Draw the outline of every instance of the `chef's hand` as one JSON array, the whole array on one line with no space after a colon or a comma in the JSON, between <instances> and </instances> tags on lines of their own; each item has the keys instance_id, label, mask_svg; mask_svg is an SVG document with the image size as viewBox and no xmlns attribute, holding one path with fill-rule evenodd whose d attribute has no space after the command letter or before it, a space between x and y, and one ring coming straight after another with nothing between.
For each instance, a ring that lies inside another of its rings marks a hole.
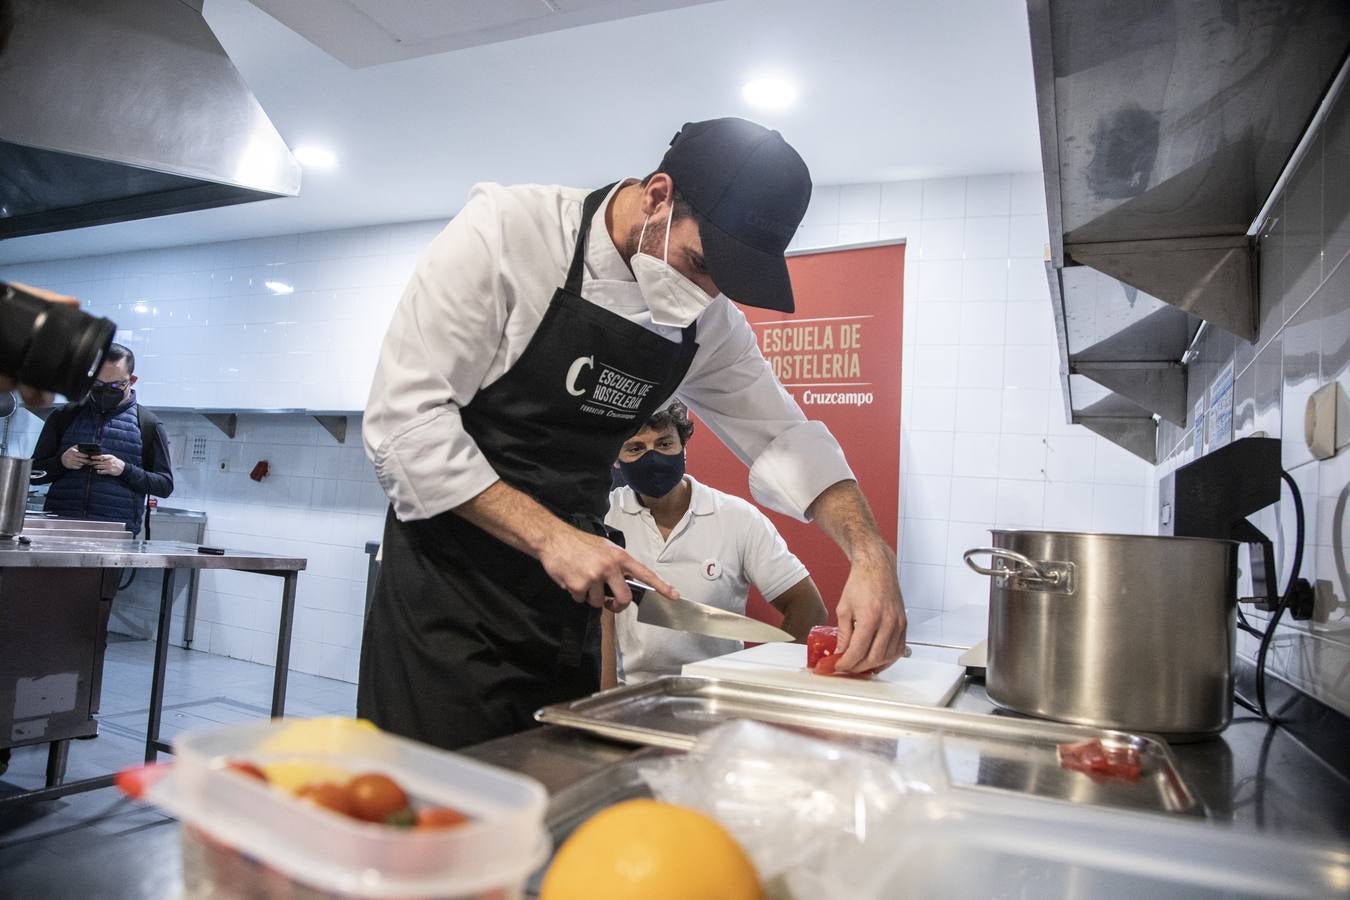
<instances>
[{"instance_id":1,"label":"chef's hand","mask_svg":"<svg viewBox=\"0 0 1350 900\"><path fill-rule=\"evenodd\" d=\"M897 576L895 557L884 543L879 542L877 547L856 553L837 607L839 633L836 654L840 658L835 671L861 673L888 667L904 654L907 621Z\"/></svg>"},{"instance_id":2,"label":"chef's hand","mask_svg":"<svg viewBox=\"0 0 1350 900\"><path fill-rule=\"evenodd\" d=\"M839 660L835 670L842 673L860 673L887 668L904 654L907 622L897 576L895 555L880 535L868 505L854 480L837 482L821 493L810 506L808 514L840 547L850 560L851 568L837 607L839 633L836 654Z\"/></svg>"},{"instance_id":3,"label":"chef's hand","mask_svg":"<svg viewBox=\"0 0 1350 900\"><path fill-rule=\"evenodd\" d=\"M550 577L576 601L621 612L631 602L632 594L624 579L631 576L653 587L660 595L678 600L679 592L612 542L566 523L525 493L499 480L468 501L454 508L454 512L511 546L538 559ZM613 597L605 597L606 585Z\"/></svg>"},{"instance_id":4,"label":"chef's hand","mask_svg":"<svg viewBox=\"0 0 1350 900\"><path fill-rule=\"evenodd\" d=\"M678 591L615 544L603 538L563 523L543 546L539 558L545 569L557 584L569 593L575 601L620 613L632 601L632 593L624 579L630 576L651 586L660 594L672 599L678 598ZM606 585L612 596L605 596Z\"/></svg>"},{"instance_id":5,"label":"chef's hand","mask_svg":"<svg viewBox=\"0 0 1350 900\"><path fill-rule=\"evenodd\" d=\"M116 456L108 454L91 457L96 474L118 477L122 475L125 470L125 462Z\"/></svg>"},{"instance_id":6,"label":"chef's hand","mask_svg":"<svg viewBox=\"0 0 1350 900\"><path fill-rule=\"evenodd\" d=\"M87 465L91 464L92 460L90 456L84 454L79 451L77 446L72 446L63 452L60 458L62 465L69 470L77 470Z\"/></svg>"}]
</instances>

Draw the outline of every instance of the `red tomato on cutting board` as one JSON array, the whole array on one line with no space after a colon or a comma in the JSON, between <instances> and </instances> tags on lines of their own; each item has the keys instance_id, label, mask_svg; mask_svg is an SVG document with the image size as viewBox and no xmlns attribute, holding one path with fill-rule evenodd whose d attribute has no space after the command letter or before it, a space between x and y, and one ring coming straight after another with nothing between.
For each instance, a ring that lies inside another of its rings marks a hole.
<instances>
[{"instance_id":1,"label":"red tomato on cutting board","mask_svg":"<svg viewBox=\"0 0 1350 900\"><path fill-rule=\"evenodd\" d=\"M875 674L877 670L861 673L836 673L838 658L837 652L838 630L837 626L814 626L808 634L807 645L807 669L819 675L858 678L868 678Z\"/></svg>"},{"instance_id":2,"label":"red tomato on cutting board","mask_svg":"<svg viewBox=\"0 0 1350 900\"><path fill-rule=\"evenodd\" d=\"M834 651L839 642L839 629L832 625L816 625L806 637L806 667L814 672L820 664L821 660L834 656ZM834 666L830 666L830 671L834 672Z\"/></svg>"}]
</instances>

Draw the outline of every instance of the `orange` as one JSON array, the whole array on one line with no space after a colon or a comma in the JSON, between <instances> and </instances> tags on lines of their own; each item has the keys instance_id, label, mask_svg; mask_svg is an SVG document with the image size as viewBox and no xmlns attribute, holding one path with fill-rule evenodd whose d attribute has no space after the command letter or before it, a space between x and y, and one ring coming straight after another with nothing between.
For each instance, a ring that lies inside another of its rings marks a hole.
<instances>
[{"instance_id":1,"label":"orange","mask_svg":"<svg viewBox=\"0 0 1350 900\"><path fill-rule=\"evenodd\" d=\"M629 800L602 811L580 826L558 851L542 883L540 900L761 900L763 894L754 866L738 843L714 819L693 810L652 800Z\"/></svg>"}]
</instances>

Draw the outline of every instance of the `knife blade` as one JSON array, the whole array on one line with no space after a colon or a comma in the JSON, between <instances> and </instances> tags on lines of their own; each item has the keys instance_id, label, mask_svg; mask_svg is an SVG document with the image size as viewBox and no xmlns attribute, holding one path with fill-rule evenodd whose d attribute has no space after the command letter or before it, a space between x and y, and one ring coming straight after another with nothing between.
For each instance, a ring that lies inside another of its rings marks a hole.
<instances>
[{"instance_id":1,"label":"knife blade","mask_svg":"<svg viewBox=\"0 0 1350 900\"><path fill-rule=\"evenodd\" d=\"M758 620L705 604L683 598L672 600L659 594L654 588L642 582L630 578L625 579L633 594L633 600L638 610L638 621L646 624L716 637L758 643L790 642L795 639L788 632Z\"/></svg>"}]
</instances>

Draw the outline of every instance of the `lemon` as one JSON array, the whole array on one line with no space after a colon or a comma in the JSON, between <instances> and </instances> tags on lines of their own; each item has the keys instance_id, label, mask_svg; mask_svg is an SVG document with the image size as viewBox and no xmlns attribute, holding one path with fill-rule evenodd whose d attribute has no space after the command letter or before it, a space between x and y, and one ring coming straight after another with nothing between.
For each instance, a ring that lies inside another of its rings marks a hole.
<instances>
[{"instance_id":1,"label":"lemon","mask_svg":"<svg viewBox=\"0 0 1350 900\"><path fill-rule=\"evenodd\" d=\"M351 775L347 770L323 761L322 757L330 754L357 753L380 731L369 721L338 717L317 717L319 718L286 720L286 724L257 746L254 752L267 756L298 757L313 755L321 758L287 758L259 763L272 786L293 792L308 784L331 782L345 783Z\"/></svg>"},{"instance_id":2,"label":"lemon","mask_svg":"<svg viewBox=\"0 0 1350 900\"><path fill-rule=\"evenodd\" d=\"M380 732L370 721L334 716L305 719L287 719L285 726L260 743L256 749L260 752L272 754L291 753L339 753L351 751L362 745Z\"/></svg>"},{"instance_id":3,"label":"lemon","mask_svg":"<svg viewBox=\"0 0 1350 900\"><path fill-rule=\"evenodd\" d=\"M764 896L754 866L738 843L716 821L698 811L646 799L626 801L602 811L580 826L558 851L542 883L540 900L759 900Z\"/></svg>"},{"instance_id":4,"label":"lemon","mask_svg":"<svg viewBox=\"0 0 1350 900\"><path fill-rule=\"evenodd\" d=\"M303 760L289 760L283 761L264 763L259 766L267 777L268 785L294 793L298 789L307 785L333 782L341 784L349 779L350 773L343 769L326 763Z\"/></svg>"}]
</instances>

